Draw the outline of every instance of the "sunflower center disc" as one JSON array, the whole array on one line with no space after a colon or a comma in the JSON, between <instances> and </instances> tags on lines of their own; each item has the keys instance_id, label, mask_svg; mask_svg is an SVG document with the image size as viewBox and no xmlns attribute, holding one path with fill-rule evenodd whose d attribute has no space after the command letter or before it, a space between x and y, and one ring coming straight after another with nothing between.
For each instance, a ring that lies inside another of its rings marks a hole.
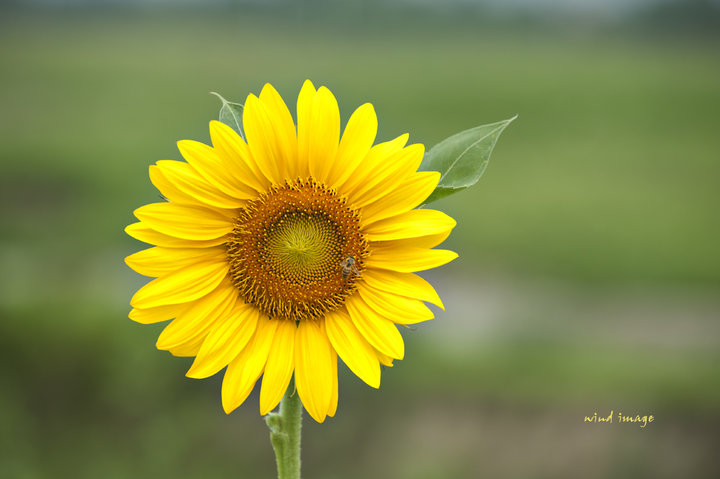
<instances>
[{"instance_id":1,"label":"sunflower center disc","mask_svg":"<svg viewBox=\"0 0 720 479\"><path fill-rule=\"evenodd\" d=\"M360 231L360 215L347 205L346 199L311 179L300 179L271 187L269 191L240 209L227 247L231 278L246 303L254 304L270 317L296 320L316 318L341 306L348 295L355 291L355 275L344 272L344 262L350 255L355 258L357 268L362 270L362 259L367 255L368 245Z\"/></svg>"}]
</instances>

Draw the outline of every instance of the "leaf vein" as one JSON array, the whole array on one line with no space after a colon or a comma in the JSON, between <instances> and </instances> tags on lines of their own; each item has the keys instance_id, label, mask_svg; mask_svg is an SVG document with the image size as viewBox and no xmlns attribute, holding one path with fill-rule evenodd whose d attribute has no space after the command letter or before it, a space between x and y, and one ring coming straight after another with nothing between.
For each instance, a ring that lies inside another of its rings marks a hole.
<instances>
[{"instance_id":1,"label":"leaf vein","mask_svg":"<svg viewBox=\"0 0 720 479\"><path fill-rule=\"evenodd\" d=\"M470 144L467 148L461 152L441 176L439 183L440 184L447 173L448 173L454 168L456 164L466 153L480 142L484 140L489 136L498 130L503 128L503 125L500 125L479 139Z\"/></svg>"}]
</instances>

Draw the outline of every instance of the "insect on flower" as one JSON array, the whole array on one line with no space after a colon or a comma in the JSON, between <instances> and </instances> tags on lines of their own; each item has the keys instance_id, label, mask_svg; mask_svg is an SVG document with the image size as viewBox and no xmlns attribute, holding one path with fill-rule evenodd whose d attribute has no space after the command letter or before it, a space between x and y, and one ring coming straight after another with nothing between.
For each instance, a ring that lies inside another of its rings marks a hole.
<instances>
[{"instance_id":1,"label":"insect on flower","mask_svg":"<svg viewBox=\"0 0 720 479\"><path fill-rule=\"evenodd\" d=\"M344 260L341 264L342 272L342 277L346 279L350 276L351 273L358 275L361 274L357 267L355 258L351 255Z\"/></svg>"}]
</instances>

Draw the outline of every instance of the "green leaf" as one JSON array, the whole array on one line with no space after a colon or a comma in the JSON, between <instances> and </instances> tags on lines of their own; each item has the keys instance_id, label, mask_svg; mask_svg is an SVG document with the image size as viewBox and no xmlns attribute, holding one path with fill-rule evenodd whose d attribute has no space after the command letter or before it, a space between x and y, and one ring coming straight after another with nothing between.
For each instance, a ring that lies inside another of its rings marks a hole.
<instances>
[{"instance_id":1,"label":"green leaf","mask_svg":"<svg viewBox=\"0 0 720 479\"><path fill-rule=\"evenodd\" d=\"M216 96L221 100L222 104L219 114L219 121L231 127L244 139L244 134L242 126L243 105L238 103L228 101L218 93L214 92L209 92Z\"/></svg>"},{"instance_id":2,"label":"green leaf","mask_svg":"<svg viewBox=\"0 0 720 479\"><path fill-rule=\"evenodd\" d=\"M436 188L425 202L426 204L463 190L475 184L485 171L494 147L501 133L518 116L516 115L510 119L469 129L449 137L432 147L425 156L418 171L437 171L441 172L441 178Z\"/></svg>"}]
</instances>

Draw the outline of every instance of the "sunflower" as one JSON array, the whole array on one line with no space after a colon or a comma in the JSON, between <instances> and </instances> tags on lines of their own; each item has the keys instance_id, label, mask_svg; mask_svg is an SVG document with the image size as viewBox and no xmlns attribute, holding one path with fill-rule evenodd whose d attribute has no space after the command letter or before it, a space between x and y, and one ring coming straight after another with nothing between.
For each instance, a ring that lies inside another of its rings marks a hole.
<instances>
[{"instance_id":1,"label":"sunflower","mask_svg":"<svg viewBox=\"0 0 720 479\"><path fill-rule=\"evenodd\" d=\"M422 144L406 145L408 134L374 146L378 120L369 102L354 110L341 136L339 107L330 90L305 81L297 100L297 127L284 101L271 85L265 85L259 96L249 95L244 105L243 124L246 140L228 126L216 120L210 123L211 146L188 140L177 142L184 161L159 161L148 169L151 181L167 201L145 205L133 211L139 221L125 228L129 236L154 246L126 257L126 263L137 273L156 278L137 291L131 300L130 318L145 325L170 320L158 338L157 347L175 355L195 358L186 376L205 379L225 369L222 387L222 405L227 414L243 403L261 376L260 413L266 415L278 405L294 375L296 390L306 410L319 423L336 412L338 399L337 356L365 383L378 389L382 366L404 357L404 343L396 325L409 325L434 318L425 302L444 307L433 287L414 272L441 266L458 256L453 252L434 248L448 236L456 221L440 211L416 208L432 193L440 178L439 172L417 172L425 150Z\"/></svg>"}]
</instances>

